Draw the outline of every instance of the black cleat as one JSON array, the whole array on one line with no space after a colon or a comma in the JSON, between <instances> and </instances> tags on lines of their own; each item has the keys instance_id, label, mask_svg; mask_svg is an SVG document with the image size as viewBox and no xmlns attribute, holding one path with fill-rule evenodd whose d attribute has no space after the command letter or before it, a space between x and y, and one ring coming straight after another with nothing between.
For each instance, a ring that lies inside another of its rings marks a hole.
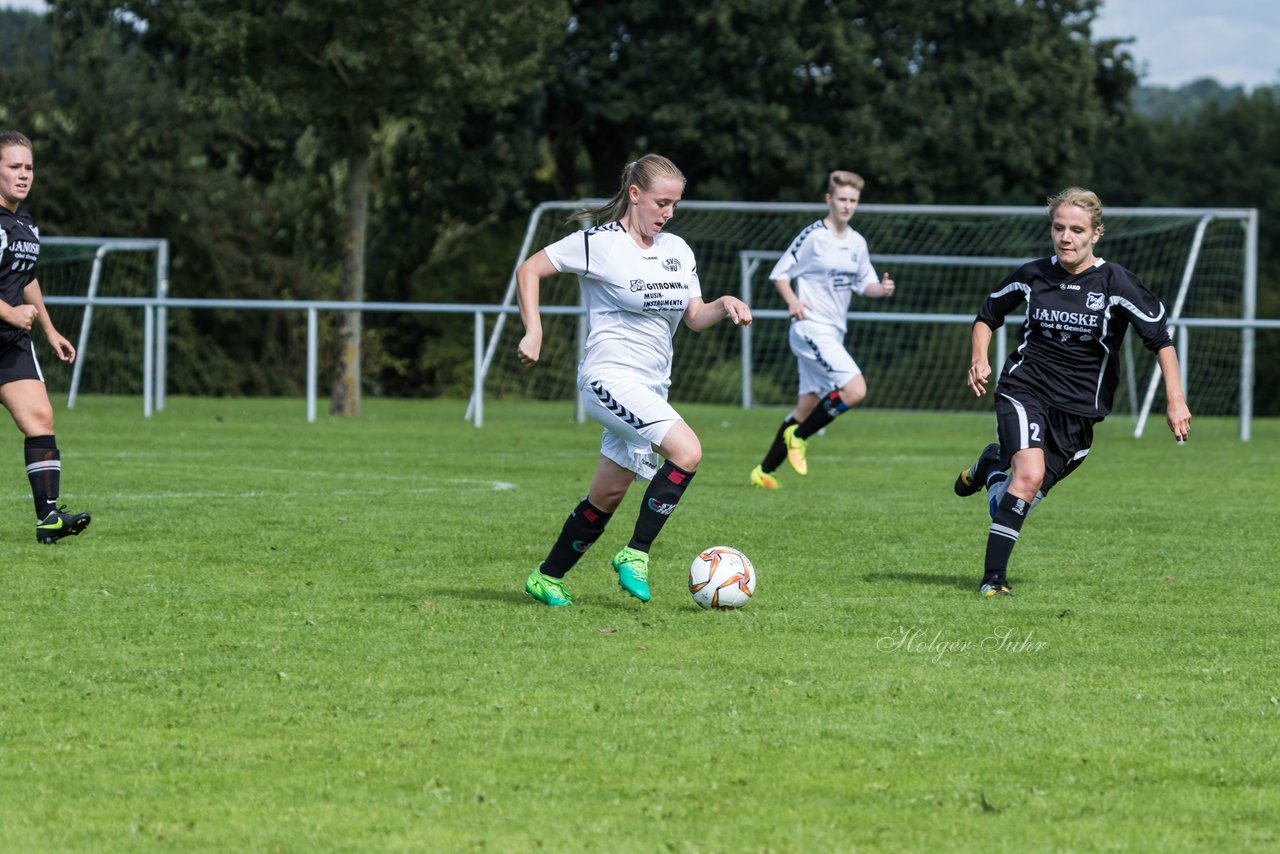
<instances>
[{"instance_id":1,"label":"black cleat","mask_svg":"<svg viewBox=\"0 0 1280 854\"><path fill-rule=\"evenodd\" d=\"M987 478L998 468L1000 460L1000 445L993 443L986 446L973 465L959 474L954 485L955 494L963 498L977 493L985 486Z\"/></svg>"},{"instance_id":2,"label":"black cleat","mask_svg":"<svg viewBox=\"0 0 1280 854\"><path fill-rule=\"evenodd\" d=\"M73 514L64 512L66 507L59 507L55 510L50 512L44 520L37 523L36 528L36 538L38 543L47 544L53 544L65 536L77 536L88 526L91 520L90 514L84 513Z\"/></svg>"}]
</instances>

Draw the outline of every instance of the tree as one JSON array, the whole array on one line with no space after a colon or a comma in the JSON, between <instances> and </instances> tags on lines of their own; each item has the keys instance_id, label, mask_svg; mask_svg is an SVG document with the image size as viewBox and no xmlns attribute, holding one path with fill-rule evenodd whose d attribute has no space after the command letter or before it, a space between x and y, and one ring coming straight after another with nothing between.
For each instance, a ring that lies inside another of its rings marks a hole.
<instances>
[{"instance_id":1,"label":"tree","mask_svg":"<svg viewBox=\"0 0 1280 854\"><path fill-rule=\"evenodd\" d=\"M147 48L163 55L197 100L231 120L241 122L244 136L271 135L278 150L291 151L296 140L306 134L334 164L342 186L334 202L342 217L338 235L341 299L357 301L364 299L371 160L381 134L400 120L456 130L468 106L504 104L527 94L538 82L544 46L564 31L564 5L556 0L387 0L373 9L341 0L288 0L282 3L245 0L157 3L146 0L126 0L119 5L125 25L133 28ZM340 366L333 385L331 412L349 414L359 413L361 333L360 313L346 313L340 331ZM74 7L86 1L65 0L54 7Z\"/></svg>"},{"instance_id":2,"label":"tree","mask_svg":"<svg viewBox=\"0 0 1280 854\"><path fill-rule=\"evenodd\" d=\"M1176 92L1188 102L1181 105L1161 94L1162 108L1151 116L1131 115L1098 154L1099 190L1110 204L1258 208L1259 214L1258 316L1269 317L1280 315L1280 191L1280 87L1260 87L1247 95L1200 81ZM1264 332L1258 335L1256 388L1263 389L1280 388L1280 335ZM1256 396L1256 413L1263 416L1280 414L1280 399L1271 393Z\"/></svg>"},{"instance_id":3,"label":"tree","mask_svg":"<svg viewBox=\"0 0 1280 854\"><path fill-rule=\"evenodd\" d=\"M1003 203L1042 197L1070 175L1083 180L1093 164L1089 149L1137 80L1121 42L1091 42L1088 35L1098 0L1047 3L1012 0L826 0L715 0L693 5L673 0L641 0L623 5L601 0L572 0L573 19L548 98L548 127L561 187L568 193L611 191L622 163L646 149L659 149L682 165L700 197L812 199L831 168L851 168L867 176L876 201Z\"/></svg>"}]
</instances>

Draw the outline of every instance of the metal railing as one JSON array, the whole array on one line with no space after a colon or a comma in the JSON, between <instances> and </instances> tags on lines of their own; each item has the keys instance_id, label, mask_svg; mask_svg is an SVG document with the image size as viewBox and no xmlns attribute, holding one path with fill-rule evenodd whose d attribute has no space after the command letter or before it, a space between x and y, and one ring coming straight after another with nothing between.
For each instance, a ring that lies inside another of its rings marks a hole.
<instances>
[{"instance_id":1,"label":"metal railing","mask_svg":"<svg viewBox=\"0 0 1280 854\"><path fill-rule=\"evenodd\" d=\"M486 317L519 314L517 305L371 302L130 297L92 297L48 296L46 304L83 306L88 310L94 306L139 307L144 313L144 352L142 375L144 418L164 409L167 339L161 320L166 309L218 309L295 311L305 313L307 331L305 377L307 422L315 422L317 415L319 313L323 311L470 314L473 318L473 395L469 416L477 428L484 426L483 378L486 359ZM1191 329L1280 330L1280 319L1178 318L1175 340L1185 366ZM972 315L849 312L850 321L972 324ZM579 306L542 306L542 314L585 315L585 310ZM789 320L786 310L768 309L752 312L756 319ZM1251 436L1251 413L1241 412L1240 439L1247 441ZM750 326L740 327L743 349L750 355ZM750 392L743 396L744 408L751 407ZM77 390L72 389L67 405L72 408Z\"/></svg>"}]
</instances>

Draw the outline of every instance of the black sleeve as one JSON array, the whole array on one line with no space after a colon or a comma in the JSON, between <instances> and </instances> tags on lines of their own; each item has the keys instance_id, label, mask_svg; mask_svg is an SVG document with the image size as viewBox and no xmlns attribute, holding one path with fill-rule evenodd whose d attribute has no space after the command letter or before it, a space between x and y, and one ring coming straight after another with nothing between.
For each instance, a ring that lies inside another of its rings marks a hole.
<instances>
[{"instance_id":1,"label":"black sleeve","mask_svg":"<svg viewBox=\"0 0 1280 854\"><path fill-rule=\"evenodd\" d=\"M1005 278L997 288L985 298L977 313L976 322L982 322L994 330L1003 326L1006 316L1019 305L1025 302L1030 289L1028 272L1029 267L1024 266Z\"/></svg>"},{"instance_id":2,"label":"black sleeve","mask_svg":"<svg viewBox=\"0 0 1280 854\"><path fill-rule=\"evenodd\" d=\"M1127 317L1148 350L1155 352L1173 344L1166 327L1167 313L1164 305L1141 281L1136 275L1122 267L1116 266L1112 269L1111 300Z\"/></svg>"}]
</instances>

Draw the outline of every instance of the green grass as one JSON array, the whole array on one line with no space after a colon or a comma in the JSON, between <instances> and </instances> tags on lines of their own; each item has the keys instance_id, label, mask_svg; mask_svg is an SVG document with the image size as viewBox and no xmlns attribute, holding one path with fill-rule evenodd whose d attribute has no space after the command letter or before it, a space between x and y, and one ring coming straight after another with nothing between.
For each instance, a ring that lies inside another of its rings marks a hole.
<instances>
[{"instance_id":1,"label":"green grass","mask_svg":"<svg viewBox=\"0 0 1280 854\"><path fill-rule=\"evenodd\" d=\"M844 417L811 444L811 475L769 495L746 484L782 412L682 406L705 446L700 474L652 552L653 601L644 606L619 591L607 560L628 538L641 490L634 488L598 547L567 578L576 606L549 610L521 590L595 469L599 428L571 423L571 406L489 403L483 430L467 427L461 402L367 402L363 417L306 424L302 402L171 399L166 411L144 421L138 400L90 399L57 415L67 504L95 514L88 533L52 548L35 545L18 435L12 431L8 487L0 491L3 580L0 617L0 848L17 851L211 850L786 851L1250 850L1280 844L1280 598L1277 594L1280 421L1259 421L1246 445L1232 420L1197 419L1190 444L1177 448L1159 420L1137 441L1123 416L1103 424L1088 463L1033 513L1012 560L1013 600L976 597L987 524L983 498L955 499L950 482L993 433L992 416L864 413ZM687 564L702 547L739 546L759 569L757 597L743 612L702 612L684 589Z\"/></svg>"}]
</instances>

